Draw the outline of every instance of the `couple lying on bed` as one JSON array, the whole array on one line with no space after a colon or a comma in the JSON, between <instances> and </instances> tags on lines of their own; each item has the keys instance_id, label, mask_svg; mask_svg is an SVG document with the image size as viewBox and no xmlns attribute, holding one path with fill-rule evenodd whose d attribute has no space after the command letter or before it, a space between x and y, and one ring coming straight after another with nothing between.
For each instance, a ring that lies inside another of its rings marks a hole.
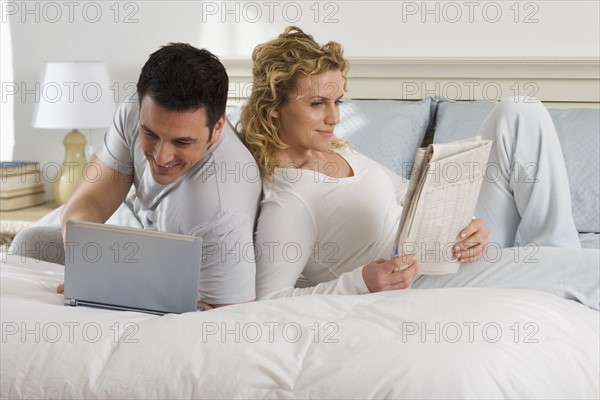
<instances>
[{"instance_id":1,"label":"couple lying on bed","mask_svg":"<svg viewBox=\"0 0 600 400\"><path fill-rule=\"evenodd\" d=\"M143 68L137 86L137 95L122 104L92 162L103 170L99 181L84 181L66 205L61 216L62 227L68 219L105 222L125 198L132 182L137 186L133 210L145 229L201 236L205 240L199 298L213 306L270 298L311 294L359 294L387 290L464 286L539 289L578 301L592 308L599 309L598 250L581 250L572 215L567 176L558 138L547 110L539 103L525 103L516 98L499 102L484 122L478 135L494 140L490 160L501 166L502 176L493 182L484 182L476 211L477 218L464 228L452 254L463 263L456 274L431 276L419 275L419 261L407 253L388 259L393 252L407 181L356 151L333 135L346 85L348 65L337 42L320 45L298 28L288 27L280 37L254 48L253 90L242 112L240 130L243 145L227 123L224 115L228 86L226 71L211 53L181 44L170 44L153 53ZM524 182L513 166L537 163L536 183ZM315 286L294 288L301 273ZM256 165L262 177L262 201L260 180L244 172ZM492 257L485 257L490 242L503 249ZM517 251L519 243L535 249L535 254ZM18 240L29 241L25 233Z\"/></svg>"}]
</instances>

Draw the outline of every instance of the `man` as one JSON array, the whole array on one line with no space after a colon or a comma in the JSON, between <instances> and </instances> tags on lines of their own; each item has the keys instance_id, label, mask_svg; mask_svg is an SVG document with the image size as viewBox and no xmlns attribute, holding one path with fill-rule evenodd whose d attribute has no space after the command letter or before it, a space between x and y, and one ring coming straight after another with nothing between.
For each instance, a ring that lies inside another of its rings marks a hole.
<instances>
[{"instance_id":1,"label":"man","mask_svg":"<svg viewBox=\"0 0 600 400\"><path fill-rule=\"evenodd\" d=\"M142 69L137 85L137 93L126 100L116 112L113 123L91 161L96 179L83 181L63 209L61 216L62 236L64 240L66 223L68 219L105 223L125 199L133 182L136 188L133 211L145 229L203 237L203 248L199 300L213 306L250 301L255 297L255 273L253 233L261 191L261 184L254 160L226 120L225 111L228 88L228 78L224 67L210 51L197 49L187 44L175 43L163 47L151 55ZM62 293L62 284L57 290Z\"/></svg>"}]
</instances>

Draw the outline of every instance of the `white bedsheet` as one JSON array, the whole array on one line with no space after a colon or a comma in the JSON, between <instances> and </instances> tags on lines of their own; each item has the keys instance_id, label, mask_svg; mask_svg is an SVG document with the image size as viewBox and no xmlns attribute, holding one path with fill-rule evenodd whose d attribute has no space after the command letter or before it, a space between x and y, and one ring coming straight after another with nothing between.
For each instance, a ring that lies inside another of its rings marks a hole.
<instances>
[{"instance_id":1,"label":"white bedsheet","mask_svg":"<svg viewBox=\"0 0 600 400\"><path fill-rule=\"evenodd\" d=\"M600 314L577 303L540 292L498 289L453 289L409 290L358 296L310 296L244 304L206 312L158 317L139 313L65 307L53 288L63 279L63 266L2 255L1 278L1 398L263 398L598 398L600 394Z\"/></svg>"}]
</instances>

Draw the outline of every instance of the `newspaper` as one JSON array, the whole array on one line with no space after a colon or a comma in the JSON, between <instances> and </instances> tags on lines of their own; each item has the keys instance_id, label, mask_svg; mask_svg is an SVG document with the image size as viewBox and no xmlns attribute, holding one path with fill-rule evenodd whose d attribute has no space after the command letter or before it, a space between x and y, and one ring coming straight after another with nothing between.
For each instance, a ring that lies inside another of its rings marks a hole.
<instances>
[{"instance_id":1,"label":"newspaper","mask_svg":"<svg viewBox=\"0 0 600 400\"><path fill-rule=\"evenodd\" d=\"M393 254L414 254L421 263L420 274L431 275L454 273L459 269L460 262L452 257L453 244L461 240L459 236L460 231L466 227L472 219L483 180L484 169L488 159L492 142L488 140L482 140L480 135L460 141L443 144L434 144L418 149L404 202L403 209L396 238L397 246Z\"/></svg>"}]
</instances>

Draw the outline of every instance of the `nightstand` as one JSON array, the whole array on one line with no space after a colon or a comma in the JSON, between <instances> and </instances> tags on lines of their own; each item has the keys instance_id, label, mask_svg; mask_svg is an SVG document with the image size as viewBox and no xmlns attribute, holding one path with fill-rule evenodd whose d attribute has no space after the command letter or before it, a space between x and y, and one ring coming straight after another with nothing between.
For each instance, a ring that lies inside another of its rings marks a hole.
<instances>
[{"instance_id":1,"label":"nightstand","mask_svg":"<svg viewBox=\"0 0 600 400\"><path fill-rule=\"evenodd\" d=\"M48 201L45 203L40 205L16 210L8 211L0 211L0 221L36 221L38 220L58 207L56 203L52 201Z\"/></svg>"},{"instance_id":2,"label":"nightstand","mask_svg":"<svg viewBox=\"0 0 600 400\"><path fill-rule=\"evenodd\" d=\"M57 208L59 206L51 200L41 205L31 207L12 211L0 211L0 250L7 251L9 244L17 233Z\"/></svg>"}]
</instances>

